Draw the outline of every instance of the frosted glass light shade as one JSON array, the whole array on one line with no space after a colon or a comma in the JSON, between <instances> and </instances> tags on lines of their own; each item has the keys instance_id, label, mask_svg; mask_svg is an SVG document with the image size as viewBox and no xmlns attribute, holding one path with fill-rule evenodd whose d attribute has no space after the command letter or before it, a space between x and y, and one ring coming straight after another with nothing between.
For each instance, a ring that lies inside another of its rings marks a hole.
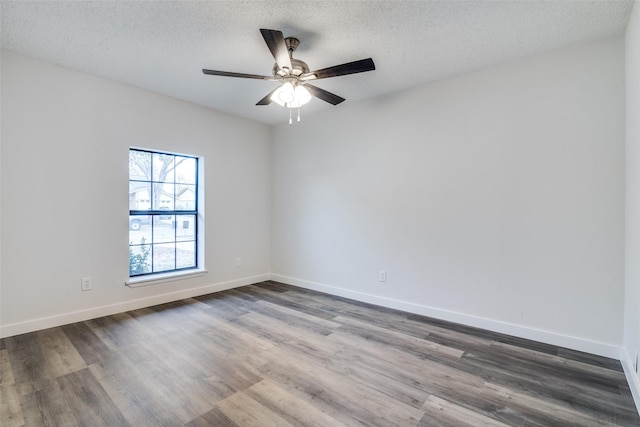
<instances>
[{"instance_id":1,"label":"frosted glass light shade","mask_svg":"<svg viewBox=\"0 0 640 427\"><path fill-rule=\"evenodd\" d=\"M292 83L288 82L282 86L278 92L278 96L279 100L286 104L293 102L295 98L295 91L293 86Z\"/></svg>"},{"instance_id":2,"label":"frosted glass light shade","mask_svg":"<svg viewBox=\"0 0 640 427\"><path fill-rule=\"evenodd\" d=\"M272 101L283 107L287 106L286 105L283 101L280 100L279 94L282 89L282 86L280 86L274 91L270 98L271 100Z\"/></svg>"},{"instance_id":3,"label":"frosted glass light shade","mask_svg":"<svg viewBox=\"0 0 640 427\"><path fill-rule=\"evenodd\" d=\"M310 101L312 96L309 92L304 86L299 85L295 87L294 96L294 102L299 106L300 106L304 105Z\"/></svg>"}]
</instances>

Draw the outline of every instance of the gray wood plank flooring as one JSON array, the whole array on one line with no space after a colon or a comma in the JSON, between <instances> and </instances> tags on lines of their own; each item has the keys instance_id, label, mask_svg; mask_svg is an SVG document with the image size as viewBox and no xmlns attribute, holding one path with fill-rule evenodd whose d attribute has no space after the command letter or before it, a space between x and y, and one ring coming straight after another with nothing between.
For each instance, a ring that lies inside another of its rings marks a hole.
<instances>
[{"instance_id":1,"label":"gray wood plank flooring","mask_svg":"<svg viewBox=\"0 0 640 427\"><path fill-rule=\"evenodd\" d=\"M640 420L619 361L415 315L272 282L265 282L232 290L16 336L0 339L0 424L4 426L457 426L640 426Z\"/></svg>"}]
</instances>

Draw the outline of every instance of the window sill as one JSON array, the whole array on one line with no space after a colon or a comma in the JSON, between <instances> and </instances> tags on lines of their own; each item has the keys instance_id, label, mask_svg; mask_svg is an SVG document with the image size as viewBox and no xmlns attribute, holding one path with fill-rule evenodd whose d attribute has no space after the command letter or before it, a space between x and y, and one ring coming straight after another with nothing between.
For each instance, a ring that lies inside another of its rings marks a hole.
<instances>
[{"instance_id":1,"label":"window sill","mask_svg":"<svg viewBox=\"0 0 640 427\"><path fill-rule=\"evenodd\" d=\"M177 272L161 273L146 276L129 278L129 280L125 282L125 285L131 288L134 288L152 285L160 283L192 278L204 276L209 272L205 269L195 269L193 270L181 271Z\"/></svg>"}]
</instances>

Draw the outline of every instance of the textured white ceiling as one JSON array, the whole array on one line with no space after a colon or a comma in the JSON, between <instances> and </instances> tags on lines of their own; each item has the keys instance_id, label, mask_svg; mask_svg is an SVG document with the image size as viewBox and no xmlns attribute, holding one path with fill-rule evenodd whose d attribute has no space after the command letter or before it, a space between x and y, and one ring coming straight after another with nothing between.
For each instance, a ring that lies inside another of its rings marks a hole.
<instances>
[{"instance_id":1,"label":"textured white ceiling","mask_svg":"<svg viewBox=\"0 0 640 427\"><path fill-rule=\"evenodd\" d=\"M202 68L266 75L270 75L274 61L259 32L260 28L279 29L286 35L299 38L301 43L294 56L306 62L312 70L370 57L376 62L376 71L316 81L315 85L348 99L345 103L334 107L316 98L303 109L305 115L326 109L338 109L347 103L400 91L432 81L574 44L610 37L624 32L634 1L246 1L3 1L1 26L2 47L14 52L269 124L281 123L288 118L287 110L276 105L255 106L256 102L276 86L274 82L203 75Z\"/></svg>"}]
</instances>

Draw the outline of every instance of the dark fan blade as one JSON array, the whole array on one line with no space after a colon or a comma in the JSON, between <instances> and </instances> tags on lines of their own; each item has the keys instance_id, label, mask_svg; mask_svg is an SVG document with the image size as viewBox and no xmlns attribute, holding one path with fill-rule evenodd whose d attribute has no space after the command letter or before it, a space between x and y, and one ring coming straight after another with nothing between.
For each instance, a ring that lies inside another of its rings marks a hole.
<instances>
[{"instance_id":1,"label":"dark fan blade","mask_svg":"<svg viewBox=\"0 0 640 427\"><path fill-rule=\"evenodd\" d=\"M346 100L339 96L309 84L305 84L304 87L306 87L312 95L316 97L333 105L336 105Z\"/></svg>"},{"instance_id":2,"label":"dark fan blade","mask_svg":"<svg viewBox=\"0 0 640 427\"><path fill-rule=\"evenodd\" d=\"M283 34L281 31L265 29L259 29L263 37L276 62L281 69L286 68L290 70L292 69L291 62L288 51Z\"/></svg>"},{"instance_id":3,"label":"dark fan blade","mask_svg":"<svg viewBox=\"0 0 640 427\"><path fill-rule=\"evenodd\" d=\"M302 80L313 79L320 79L345 75L371 71L376 69L373 61L371 58L355 61L315 71L313 71L302 76Z\"/></svg>"},{"instance_id":4,"label":"dark fan blade","mask_svg":"<svg viewBox=\"0 0 640 427\"><path fill-rule=\"evenodd\" d=\"M209 75L213 75L231 77L248 78L253 79L272 80L276 80L270 76L264 76L252 74L239 73L222 71L203 69L203 73Z\"/></svg>"},{"instance_id":5,"label":"dark fan blade","mask_svg":"<svg viewBox=\"0 0 640 427\"><path fill-rule=\"evenodd\" d=\"M269 105L272 101L271 102L271 97L275 91L279 89L279 86L278 86L266 95L266 96L256 103L256 105Z\"/></svg>"}]
</instances>

